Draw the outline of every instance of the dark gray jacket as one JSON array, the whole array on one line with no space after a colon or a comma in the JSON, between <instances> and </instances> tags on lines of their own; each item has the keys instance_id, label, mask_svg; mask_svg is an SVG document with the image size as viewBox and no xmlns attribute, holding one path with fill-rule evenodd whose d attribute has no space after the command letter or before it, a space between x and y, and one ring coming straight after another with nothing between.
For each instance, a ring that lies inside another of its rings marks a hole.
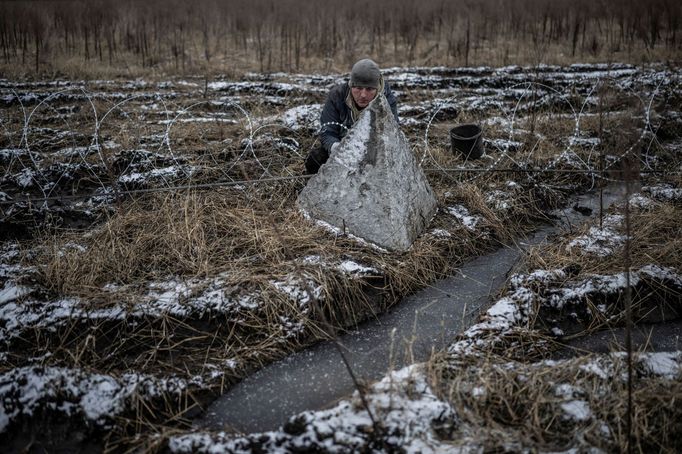
<instances>
[{"instance_id":1,"label":"dark gray jacket","mask_svg":"<svg viewBox=\"0 0 682 454\"><path fill-rule=\"evenodd\" d=\"M353 125L352 113L350 107L345 103L350 91L349 84L345 83L334 86L330 91L328 95L321 114L321 128L320 137L322 145L327 152L331 152L331 147L334 143L339 142ZM398 121L397 106L396 98L390 88L388 83L384 81L384 94L397 121Z\"/></svg>"}]
</instances>

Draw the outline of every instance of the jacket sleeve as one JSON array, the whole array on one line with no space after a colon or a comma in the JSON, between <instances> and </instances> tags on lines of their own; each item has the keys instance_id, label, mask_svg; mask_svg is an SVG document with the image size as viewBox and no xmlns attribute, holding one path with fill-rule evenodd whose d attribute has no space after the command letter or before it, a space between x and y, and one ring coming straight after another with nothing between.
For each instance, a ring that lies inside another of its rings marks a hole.
<instances>
[{"instance_id":1,"label":"jacket sleeve","mask_svg":"<svg viewBox=\"0 0 682 454\"><path fill-rule=\"evenodd\" d=\"M339 112L337 99L338 93L333 89L329 94L323 107L320 119L321 129L320 134L320 138L323 148L329 152L331 151L331 146L335 143L341 141L341 128L340 124L342 124L341 112Z\"/></svg>"},{"instance_id":2,"label":"jacket sleeve","mask_svg":"<svg viewBox=\"0 0 682 454\"><path fill-rule=\"evenodd\" d=\"M388 82L385 82L384 89L384 94L389 104L391 110L397 122L399 123L397 108L397 100L395 95L390 88Z\"/></svg>"}]
</instances>

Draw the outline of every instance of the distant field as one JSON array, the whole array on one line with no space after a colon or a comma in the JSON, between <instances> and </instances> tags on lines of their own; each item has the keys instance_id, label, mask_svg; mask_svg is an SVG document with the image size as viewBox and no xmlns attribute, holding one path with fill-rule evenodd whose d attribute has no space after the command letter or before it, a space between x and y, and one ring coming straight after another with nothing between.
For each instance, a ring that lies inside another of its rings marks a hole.
<instances>
[{"instance_id":1,"label":"distant field","mask_svg":"<svg viewBox=\"0 0 682 454\"><path fill-rule=\"evenodd\" d=\"M91 2L69 1L52 2L18 1L0 1L0 74L22 76L65 74L70 77L97 77L182 74L201 74L288 71L312 71L343 72L358 58L369 55L385 66L423 65L428 66L502 66L512 64L568 64L576 62L623 62L639 64L654 61L680 61L682 8L676 0L656 0L641 2L621 0L592 1L484 0L475 2L432 0L413 2L404 0L365 2L353 0L343 2L290 0L276 1L259 0L133 1L100 0Z\"/></svg>"}]
</instances>

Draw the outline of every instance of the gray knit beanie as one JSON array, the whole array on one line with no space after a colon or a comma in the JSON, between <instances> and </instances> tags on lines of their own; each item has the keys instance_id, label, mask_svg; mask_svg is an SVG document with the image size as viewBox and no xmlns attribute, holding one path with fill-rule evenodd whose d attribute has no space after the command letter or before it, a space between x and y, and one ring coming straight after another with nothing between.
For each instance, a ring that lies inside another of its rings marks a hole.
<instances>
[{"instance_id":1,"label":"gray knit beanie","mask_svg":"<svg viewBox=\"0 0 682 454\"><path fill-rule=\"evenodd\" d=\"M350 87L367 87L379 89L381 77L380 69L376 63L370 59L362 59L355 63L351 70L350 81Z\"/></svg>"}]
</instances>

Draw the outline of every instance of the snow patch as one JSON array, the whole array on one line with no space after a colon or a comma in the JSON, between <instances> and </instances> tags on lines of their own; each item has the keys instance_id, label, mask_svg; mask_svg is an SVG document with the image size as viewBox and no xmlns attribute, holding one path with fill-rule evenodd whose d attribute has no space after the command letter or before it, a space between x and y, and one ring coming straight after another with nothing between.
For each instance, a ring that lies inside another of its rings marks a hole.
<instances>
[{"instance_id":1,"label":"snow patch","mask_svg":"<svg viewBox=\"0 0 682 454\"><path fill-rule=\"evenodd\" d=\"M486 195L485 202L489 205L494 209L498 211L504 211L510 209L512 205L512 201L511 194L505 191L499 190L492 190Z\"/></svg>"},{"instance_id":2,"label":"snow patch","mask_svg":"<svg viewBox=\"0 0 682 454\"><path fill-rule=\"evenodd\" d=\"M642 192L649 193L654 199L662 201L668 201L672 202L682 200L682 188L676 188L669 184L660 184L662 185L650 186L646 186L642 188Z\"/></svg>"},{"instance_id":3,"label":"snow patch","mask_svg":"<svg viewBox=\"0 0 682 454\"><path fill-rule=\"evenodd\" d=\"M682 370L680 363L682 356L680 352L658 352L654 353L649 353L639 358L644 367L652 374L669 379L673 379L677 378Z\"/></svg>"},{"instance_id":4,"label":"snow patch","mask_svg":"<svg viewBox=\"0 0 682 454\"><path fill-rule=\"evenodd\" d=\"M145 183L163 181L166 179L174 179L188 177L194 173L195 169L190 166L178 166L175 165L171 166L158 168L147 171L129 173L131 174L121 175L118 179L118 183L125 185Z\"/></svg>"},{"instance_id":5,"label":"snow patch","mask_svg":"<svg viewBox=\"0 0 682 454\"><path fill-rule=\"evenodd\" d=\"M28 287L21 286L15 284L10 281L7 281L4 286L2 290L0 290L0 304L4 304L19 299L28 294L33 290Z\"/></svg>"},{"instance_id":6,"label":"snow patch","mask_svg":"<svg viewBox=\"0 0 682 454\"><path fill-rule=\"evenodd\" d=\"M240 438L231 437L223 432L215 434L201 432L172 436L168 442L168 449L173 453L248 452L253 444L268 452L288 452L302 450L336 453L358 451L367 446L372 428L372 422L367 412L359 402L360 396L356 391L350 400L342 401L332 408L314 412L305 412L291 418L289 422L298 428L294 431L282 430L248 435ZM428 384L425 372L420 366L411 366L391 373L366 391L366 398L373 415L381 421L387 435L385 440L388 445L405 452L433 453L447 451L449 444L441 441L433 427L437 425L454 425L455 411L445 402L438 399Z\"/></svg>"},{"instance_id":7,"label":"snow patch","mask_svg":"<svg viewBox=\"0 0 682 454\"><path fill-rule=\"evenodd\" d=\"M281 281L277 281L271 280L270 282L276 289L285 294L288 298L297 303L301 309L307 309L310 303L314 301L323 301L323 288L310 278L304 279L294 275L290 275Z\"/></svg>"},{"instance_id":8,"label":"snow patch","mask_svg":"<svg viewBox=\"0 0 682 454\"><path fill-rule=\"evenodd\" d=\"M377 275L380 273L375 268L363 266L351 260L345 260L338 265L337 268L344 273L352 275Z\"/></svg>"},{"instance_id":9,"label":"snow patch","mask_svg":"<svg viewBox=\"0 0 682 454\"><path fill-rule=\"evenodd\" d=\"M480 322L472 326L463 333L458 340L448 347L448 353L455 355L477 355L479 350L491 347L506 333L517 327L522 327L533 315L532 308L549 307L560 310L568 306L581 304L593 295L611 295L620 293L627 287L628 281L624 272L613 275L591 275L579 281L573 282L564 282L568 275L562 270L537 270L528 274L512 276L508 293L494 303L481 318ZM657 265L648 265L630 273L629 283L632 288L645 279L664 283L668 287L682 290L682 278L673 269L661 267ZM606 311L605 306L601 310Z\"/></svg>"},{"instance_id":10,"label":"snow patch","mask_svg":"<svg viewBox=\"0 0 682 454\"><path fill-rule=\"evenodd\" d=\"M459 205L454 205L456 206L447 207L446 212L451 215L458 219L467 229L471 231L475 231L477 225L482 218L481 216L475 215L471 215L466 207Z\"/></svg>"},{"instance_id":11,"label":"snow patch","mask_svg":"<svg viewBox=\"0 0 682 454\"><path fill-rule=\"evenodd\" d=\"M96 425L105 428L111 426L113 418L125 411L133 409L139 399L146 400L158 398L168 394L181 395L191 384L185 380L175 377L159 379L152 376L133 374L125 374L118 379L110 375L93 374L77 369L32 366L12 369L0 375L0 433L4 432L21 417L31 417L36 410L49 407L57 413L67 416L79 416Z\"/></svg>"},{"instance_id":12,"label":"snow patch","mask_svg":"<svg viewBox=\"0 0 682 454\"><path fill-rule=\"evenodd\" d=\"M438 238L449 238L453 235L452 234L446 230L442 229L434 229L428 232L428 233Z\"/></svg>"},{"instance_id":13,"label":"snow patch","mask_svg":"<svg viewBox=\"0 0 682 454\"><path fill-rule=\"evenodd\" d=\"M322 104L312 104L308 105L302 105L286 110L282 115L281 120L284 125L295 131L307 129L316 130L318 125L322 109Z\"/></svg>"},{"instance_id":14,"label":"snow patch","mask_svg":"<svg viewBox=\"0 0 682 454\"><path fill-rule=\"evenodd\" d=\"M592 412L589 405L586 401L582 400L572 400L570 401L561 403L560 406L564 413L564 415L567 419L574 420L580 422L584 422L589 420L592 416Z\"/></svg>"},{"instance_id":15,"label":"snow patch","mask_svg":"<svg viewBox=\"0 0 682 454\"><path fill-rule=\"evenodd\" d=\"M566 250L579 249L586 253L596 255L601 257L605 257L615 254L625 244L626 236L619 234L616 229L622 225L624 218L622 215L609 215L603 218L602 227L591 227L586 235L579 236L575 238L566 246Z\"/></svg>"}]
</instances>

